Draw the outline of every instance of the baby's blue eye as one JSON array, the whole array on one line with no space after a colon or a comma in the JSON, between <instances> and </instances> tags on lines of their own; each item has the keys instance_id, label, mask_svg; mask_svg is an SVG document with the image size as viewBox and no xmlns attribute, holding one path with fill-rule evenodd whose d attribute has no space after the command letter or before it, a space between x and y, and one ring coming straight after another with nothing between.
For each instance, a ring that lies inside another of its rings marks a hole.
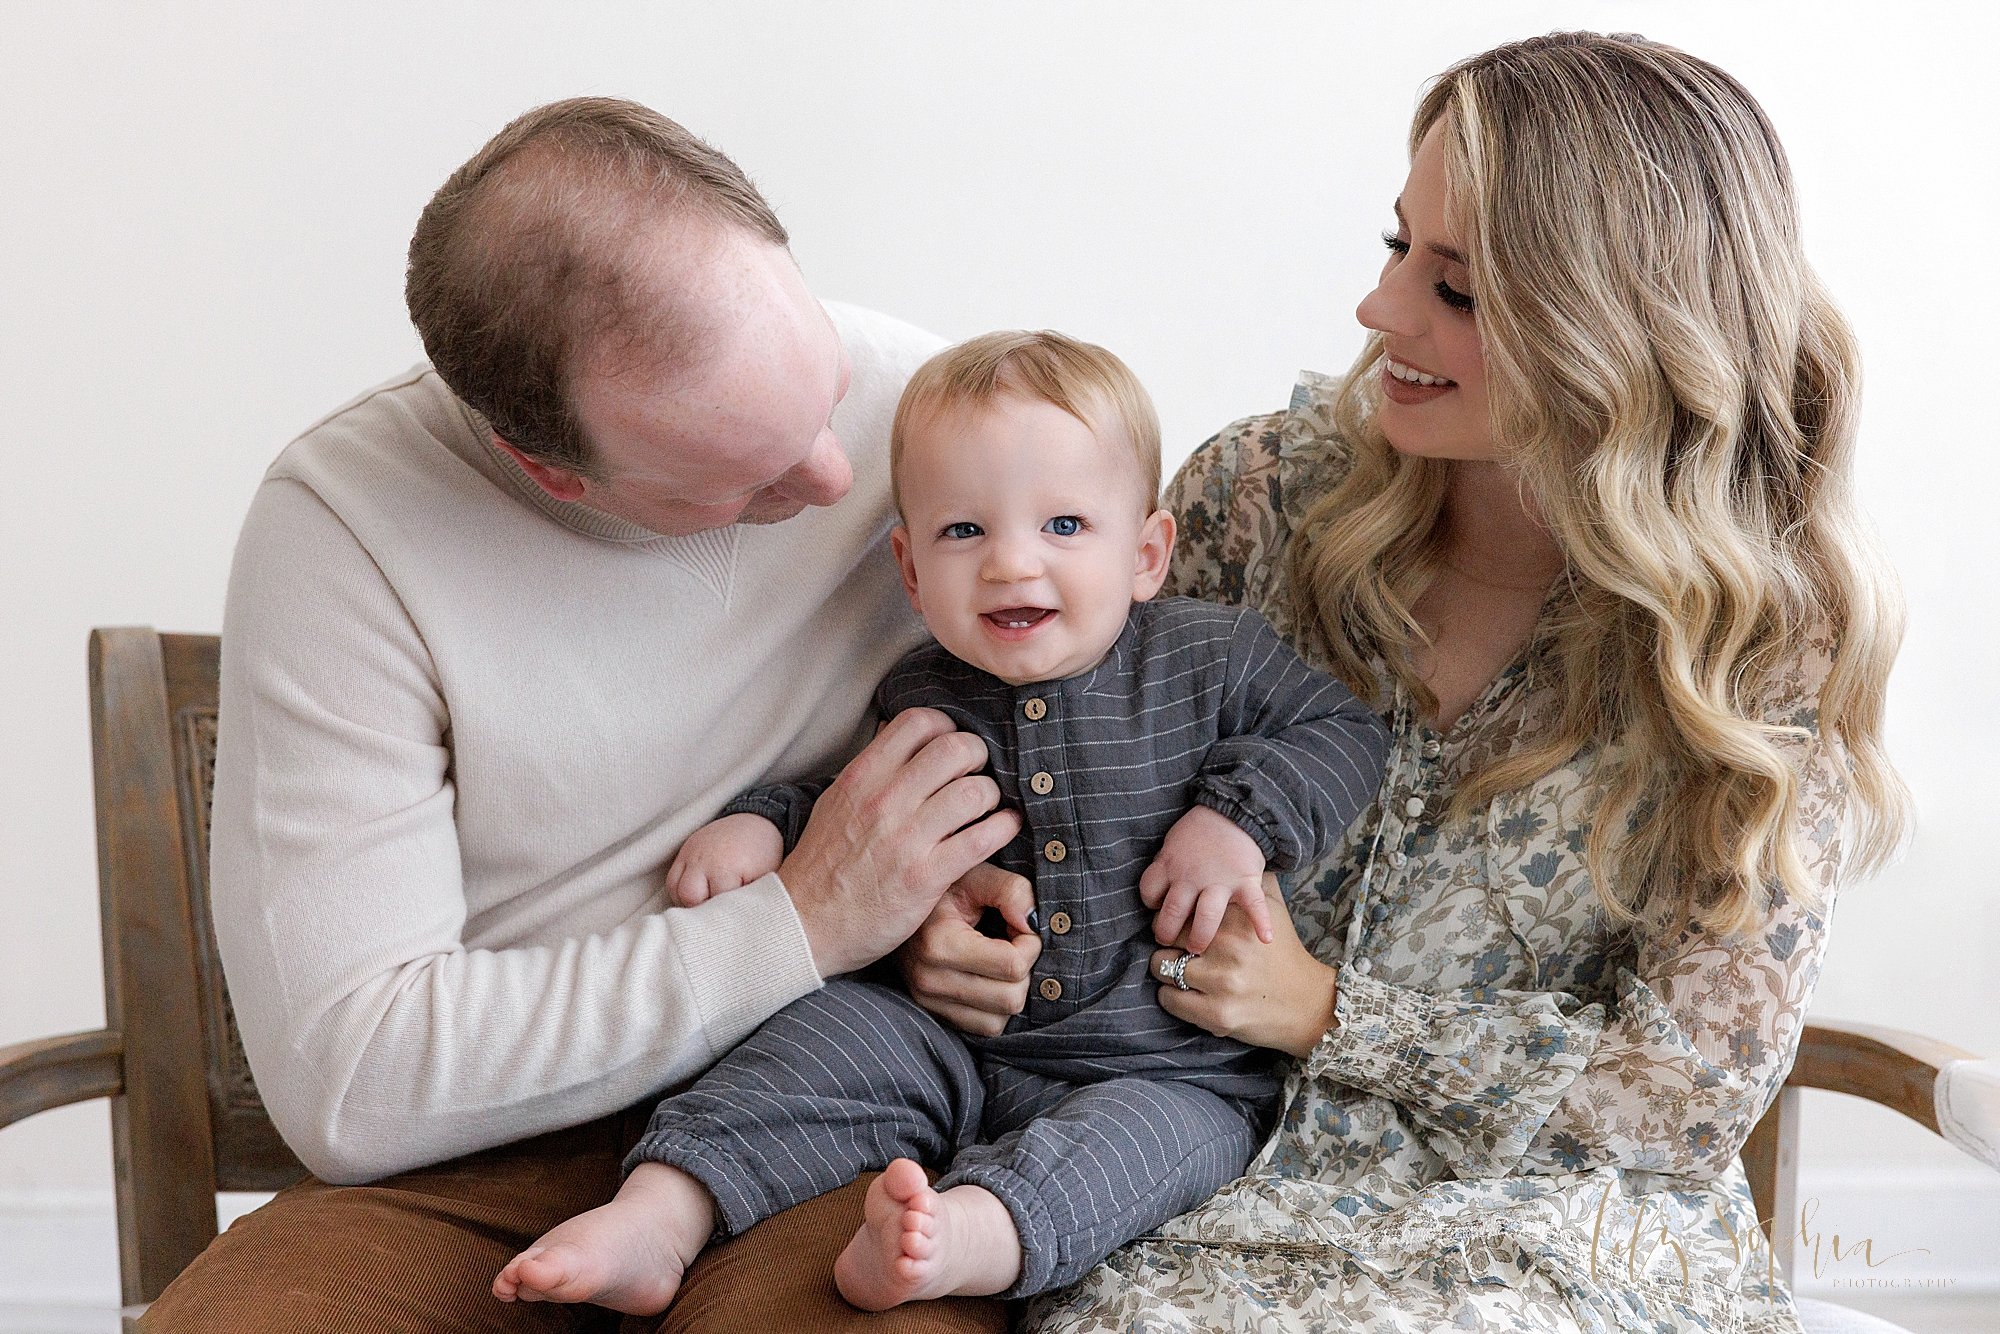
<instances>
[{"instance_id":1,"label":"baby's blue eye","mask_svg":"<svg viewBox=\"0 0 2000 1334\"><path fill-rule=\"evenodd\" d=\"M1072 515L1063 515L1053 518L1044 525L1044 530L1059 536L1072 536L1078 534L1084 525L1080 517Z\"/></svg>"},{"instance_id":2,"label":"baby's blue eye","mask_svg":"<svg viewBox=\"0 0 2000 1334\"><path fill-rule=\"evenodd\" d=\"M981 535L981 529L977 524L967 521L960 521L945 526L940 532L940 536L949 540L961 540Z\"/></svg>"}]
</instances>

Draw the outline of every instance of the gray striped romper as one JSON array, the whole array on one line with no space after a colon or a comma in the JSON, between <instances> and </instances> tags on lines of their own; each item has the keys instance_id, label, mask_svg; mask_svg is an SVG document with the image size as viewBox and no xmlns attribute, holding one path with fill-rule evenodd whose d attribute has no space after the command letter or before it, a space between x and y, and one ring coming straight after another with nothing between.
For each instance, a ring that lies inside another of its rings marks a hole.
<instances>
[{"instance_id":1,"label":"gray striped romper","mask_svg":"<svg viewBox=\"0 0 2000 1334\"><path fill-rule=\"evenodd\" d=\"M884 718L913 707L936 708L985 741L1003 801L1024 813L1024 829L993 861L1033 882L1042 944L1025 1010L992 1039L950 1030L892 987L842 978L784 1008L686 1091L663 1100L626 1166L652 1160L684 1168L712 1191L727 1235L905 1156L946 1171L938 1188L969 1183L988 1188L1010 1211L1022 1241L1023 1272L1005 1297L1024 1297L1073 1281L1117 1246L1200 1202L1241 1173L1267 1127L1281 1083L1273 1053L1207 1034L1161 1009L1149 971L1152 917L1136 887L1174 822L1193 804L1207 805L1240 825L1280 873L1321 860L1376 793L1386 750L1386 729L1342 684L1307 667L1255 611L1173 597L1136 604L1116 644L1098 666L1074 678L1015 687L968 666L933 643L909 653L881 683L876 701ZM769 817L792 849L825 782L755 788L724 809Z\"/></svg>"}]
</instances>

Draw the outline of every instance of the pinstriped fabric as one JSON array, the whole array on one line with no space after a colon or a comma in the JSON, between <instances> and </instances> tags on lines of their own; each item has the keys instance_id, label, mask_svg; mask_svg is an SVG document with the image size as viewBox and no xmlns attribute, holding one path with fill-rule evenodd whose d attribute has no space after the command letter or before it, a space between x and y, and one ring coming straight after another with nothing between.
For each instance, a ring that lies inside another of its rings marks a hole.
<instances>
[{"instance_id":1,"label":"pinstriped fabric","mask_svg":"<svg viewBox=\"0 0 2000 1334\"><path fill-rule=\"evenodd\" d=\"M708 1185L729 1233L903 1156L950 1169L940 1185L983 1185L1006 1204L1021 1236L1024 1269L1010 1297L1071 1283L1122 1242L1192 1207L1241 1173L1279 1089L1272 1055L1203 1032L1160 1009L1148 971L1151 917L1137 885L1174 822L1196 802L1228 816L1255 840L1280 872L1324 858L1377 789L1387 740L1383 725L1339 683L1306 667L1256 612L1180 599L1136 604L1119 638L1100 665L1076 678L1013 688L929 645L903 659L877 690L882 715L931 706L985 741L1003 800L1024 812L1024 831L993 860L1034 883L1044 945L1026 1009L998 1038L968 1038L948 1030L894 990L840 980L784 1009L686 1092L663 1102L630 1160L676 1164ZM824 782L757 788L725 809L773 819L792 847Z\"/></svg>"},{"instance_id":2,"label":"pinstriped fabric","mask_svg":"<svg viewBox=\"0 0 2000 1334\"><path fill-rule=\"evenodd\" d=\"M1194 1207L1239 1176L1269 1125L1269 1101L1228 1100L1185 1082L1122 1077L1076 1088L1014 1075L1012 1120L997 1120L989 1102L988 1131L1011 1125L996 1140L962 1149L938 1185L945 1189L963 1183L986 1187L1005 1204L1021 1232L1023 1272L1005 1297L1027 1297L1075 1282L1118 1246Z\"/></svg>"},{"instance_id":3,"label":"pinstriped fabric","mask_svg":"<svg viewBox=\"0 0 2000 1334\"><path fill-rule=\"evenodd\" d=\"M1307 667L1254 610L1169 597L1135 605L1120 638L1097 668L1067 680L1013 687L959 661L933 642L910 653L883 681L876 700L885 718L912 707L934 707L986 742L1003 801L1023 811L1025 828L993 861L1034 883L1043 945L1025 1009L998 1038L972 1040L991 1061L1023 1072L1078 1083L1130 1074L1184 1080L1231 1098L1266 1096L1277 1086L1272 1057L1181 1023L1157 1005L1149 967L1152 914L1138 898L1137 882L1178 817L1197 802L1228 816L1258 842L1275 871L1310 865L1335 847L1350 822L1374 798L1388 741L1381 721L1338 682ZM725 809L765 815L786 832L788 851L823 783L754 789ZM1058 912L1070 923L1067 933L1052 928ZM1061 989L1052 998L1042 985L1051 978Z\"/></svg>"},{"instance_id":4,"label":"pinstriped fabric","mask_svg":"<svg viewBox=\"0 0 2000 1334\"><path fill-rule=\"evenodd\" d=\"M682 1168L703 1182L717 1202L721 1231L734 1236L770 1215L821 1195L900 1156L951 1168L937 1185L977 1184L997 1195L1015 1220L1024 1253L1022 1273L1006 1297L1025 1297L1075 1281L1118 1245L1199 1203L1241 1173L1266 1122L1260 1103L1224 1098L1185 1082L1119 1078L1080 1086L977 1062L963 1039L892 988L839 979L781 1011L685 1092L662 1101L625 1166L659 1161ZM998 1086L1010 1095L1003 1105L990 1096Z\"/></svg>"}]
</instances>

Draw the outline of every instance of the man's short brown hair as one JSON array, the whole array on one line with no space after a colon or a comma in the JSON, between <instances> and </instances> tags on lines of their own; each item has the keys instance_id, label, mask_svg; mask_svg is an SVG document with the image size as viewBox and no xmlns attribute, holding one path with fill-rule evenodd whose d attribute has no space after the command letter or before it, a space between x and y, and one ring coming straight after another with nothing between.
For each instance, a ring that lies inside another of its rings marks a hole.
<instances>
[{"instance_id":1,"label":"man's short brown hair","mask_svg":"<svg viewBox=\"0 0 2000 1334\"><path fill-rule=\"evenodd\" d=\"M1156 410L1141 381L1119 357L1102 347L1052 331L997 331L948 347L920 366L906 386L891 427L891 485L894 504L901 513L900 473L908 433L954 409L980 405L1006 394L1049 403L1069 413L1101 436L1121 434L1138 462L1147 511L1155 507L1161 484L1160 430Z\"/></svg>"},{"instance_id":2,"label":"man's short brown hair","mask_svg":"<svg viewBox=\"0 0 2000 1334\"><path fill-rule=\"evenodd\" d=\"M571 391L580 360L593 340L616 334L655 364L686 364L702 334L691 319L664 314L640 284L633 253L648 224L677 215L697 224L744 231L780 247L789 237L757 189L731 160L655 110L620 99L587 96L535 107L509 124L445 182L422 212L410 246L406 290L409 312L432 364L450 389L487 419L504 440L537 459L595 479L599 463L583 432Z\"/></svg>"}]
</instances>

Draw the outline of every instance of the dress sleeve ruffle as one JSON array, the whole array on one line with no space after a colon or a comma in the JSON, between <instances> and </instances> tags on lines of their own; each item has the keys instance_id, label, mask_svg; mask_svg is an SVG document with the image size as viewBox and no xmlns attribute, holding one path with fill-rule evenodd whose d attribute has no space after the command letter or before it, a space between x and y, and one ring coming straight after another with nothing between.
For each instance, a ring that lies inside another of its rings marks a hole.
<instances>
[{"instance_id":1,"label":"dress sleeve ruffle","mask_svg":"<svg viewBox=\"0 0 2000 1334\"><path fill-rule=\"evenodd\" d=\"M1429 1136L1431 1146L1463 1179L1502 1176L1513 1170L1541 1127L1594 1056L1605 1026L1605 1008L1558 992L1501 992L1488 1002L1461 1001L1371 979L1347 964L1340 969L1335 1023L1307 1059L1307 1073L1383 1095L1405 1106Z\"/></svg>"}]
</instances>

